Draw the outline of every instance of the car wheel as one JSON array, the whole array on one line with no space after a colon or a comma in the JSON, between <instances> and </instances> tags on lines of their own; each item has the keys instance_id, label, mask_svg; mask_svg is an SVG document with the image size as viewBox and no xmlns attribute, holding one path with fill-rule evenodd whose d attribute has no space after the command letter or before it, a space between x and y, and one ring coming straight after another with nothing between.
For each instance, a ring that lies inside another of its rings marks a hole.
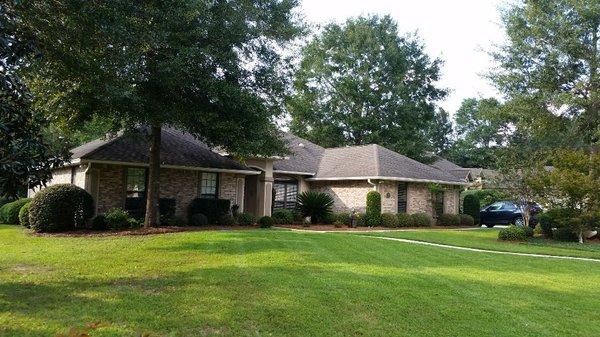
<instances>
[{"instance_id":1,"label":"car wheel","mask_svg":"<svg viewBox=\"0 0 600 337\"><path fill-rule=\"evenodd\" d=\"M522 217L517 217L513 219L512 223L517 226L523 227L524 226L524 222Z\"/></svg>"},{"instance_id":2,"label":"car wheel","mask_svg":"<svg viewBox=\"0 0 600 337\"><path fill-rule=\"evenodd\" d=\"M484 225L488 228L492 228L496 225L492 224L486 224Z\"/></svg>"}]
</instances>

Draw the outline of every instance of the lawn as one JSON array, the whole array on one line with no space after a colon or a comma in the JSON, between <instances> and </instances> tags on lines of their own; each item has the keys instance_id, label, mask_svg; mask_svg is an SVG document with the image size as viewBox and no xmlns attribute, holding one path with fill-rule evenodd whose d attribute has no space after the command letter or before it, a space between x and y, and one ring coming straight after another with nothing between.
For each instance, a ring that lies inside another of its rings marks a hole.
<instances>
[{"instance_id":1,"label":"lawn","mask_svg":"<svg viewBox=\"0 0 600 337\"><path fill-rule=\"evenodd\" d=\"M410 231L402 231L375 233L369 233L366 235L383 236L407 239L474 248L527 253L568 256L593 258L600 259L600 245L596 242L582 245L578 243L566 242L561 242L539 238L535 238L527 242L504 242L497 239L499 229L491 229L483 228L475 230L432 230L426 229Z\"/></svg>"},{"instance_id":2,"label":"lawn","mask_svg":"<svg viewBox=\"0 0 600 337\"><path fill-rule=\"evenodd\" d=\"M394 242L348 234L297 233L280 230L190 232L164 235L96 238L30 237L17 227L0 225L0 336L54 336L72 328L95 324L99 327L89 333L93 336L295 336L600 336L600 318L597 314L600 303L600 263L485 254Z\"/></svg>"}]
</instances>

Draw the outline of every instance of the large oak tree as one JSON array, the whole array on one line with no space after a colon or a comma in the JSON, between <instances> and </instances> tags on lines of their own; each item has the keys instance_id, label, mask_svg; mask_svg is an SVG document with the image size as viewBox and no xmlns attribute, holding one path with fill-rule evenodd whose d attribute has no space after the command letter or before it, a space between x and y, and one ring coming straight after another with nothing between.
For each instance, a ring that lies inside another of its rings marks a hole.
<instances>
[{"instance_id":1,"label":"large oak tree","mask_svg":"<svg viewBox=\"0 0 600 337\"><path fill-rule=\"evenodd\" d=\"M117 0L95 1L69 0L20 1L15 7L22 17L22 25L35 39L42 56L27 78L38 98L37 105L66 125L71 126L99 117L119 128L148 127L150 148L149 179L147 196L145 226L157 225L158 216L161 128L171 126L187 131L212 146L219 146L236 154L275 154L282 150L273 119L281 110L281 99L286 77L281 51L285 43L295 38L301 31L295 11L297 0L232 1L218 0L155 0L143 1Z\"/></svg>"}]
</instances>

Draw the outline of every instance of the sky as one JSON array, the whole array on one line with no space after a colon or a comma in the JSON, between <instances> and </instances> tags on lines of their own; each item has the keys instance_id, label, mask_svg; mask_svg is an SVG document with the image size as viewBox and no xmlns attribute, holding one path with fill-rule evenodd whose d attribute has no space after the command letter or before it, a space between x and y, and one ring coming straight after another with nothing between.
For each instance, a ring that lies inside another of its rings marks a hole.
<instances>
[{"instance_id":1,"label":"sky","mask_svg":"<svg viewBox=\"0 0 600 337\"><path fill-rule=\"evenodd\" d=\"M450 95L440 105L453 115L463 99L473 97L499 97L497 91L490 85L488 80L482 77L494 64L486 51L492 50L494 45L502 42L504 37L500 21L499 7L505 2L501 0L303 0L301 10L307 22L317 25L322 25L333 21L341 23L350 17L369 14L390 15L397 21L400 34L416 32L424 43L428 54L432 57L438 57L444 60L440 85L451 90Z\"/></svg>"}]
</instances>

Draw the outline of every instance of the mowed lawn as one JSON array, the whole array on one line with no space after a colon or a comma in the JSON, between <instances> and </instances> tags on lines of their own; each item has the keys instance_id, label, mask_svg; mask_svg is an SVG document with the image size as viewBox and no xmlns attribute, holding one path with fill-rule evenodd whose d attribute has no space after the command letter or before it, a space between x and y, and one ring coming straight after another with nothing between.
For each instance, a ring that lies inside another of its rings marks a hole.
<instances>
[{"instance_id":1,"label":"mowed lawn","mask_svg":"<svg viewBox=\"0 0 600 337\"><path fill-rule=\"evenodd\" d=\"M465 247L491 250L552 255L592 258L600 260L600 246L597 242L586 244L582 244L571 242L561 242L539 238L535 238L525 242L506 242L497 240L499 229L494 229L480 228L482 229L464 230L440 230L422 229L407 231L402 231L371 233L363 234L367 235L399 238L443 244Z\"/></svg>"},{"instance_id":2,"label":"mowed lawn","mask_svg":"<svg viewBox=\"0 0 600 337\"><path fill-rule=\"evenodd\" d=\"M192 232L152 236L91 238L29 237L20 227L0 226L0 336L51 336L68 332L69 328L96 324L98 328L89 332L91 336L265 336L600 336L600 263L486 254L407 244L348 234L297 233L278 230Z\"/></svg>"}]
</instances>

